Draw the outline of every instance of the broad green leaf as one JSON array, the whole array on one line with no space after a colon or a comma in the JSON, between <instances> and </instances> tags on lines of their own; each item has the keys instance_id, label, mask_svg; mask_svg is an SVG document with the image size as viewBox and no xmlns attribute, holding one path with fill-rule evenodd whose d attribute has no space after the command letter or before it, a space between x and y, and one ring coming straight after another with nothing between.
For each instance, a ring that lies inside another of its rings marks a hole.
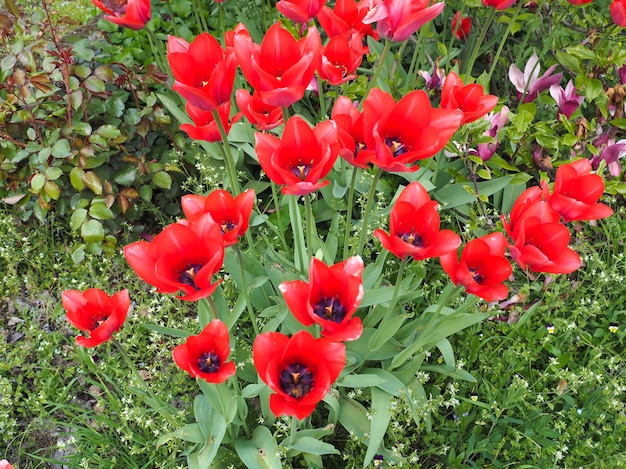
<instances>
[{"instance_id":1,"label":"broad green leaf","mask_svg":"<svg viewBox=\"0 0 626 469\"><path fill-rule=\"evenodd\" d=\"M138 171L136 166L128 166L117 172L113 177L113 180L120 185L129 186L136 180L137 176L137 171Z\"/></svg>"},{"instance_id":2,"label":"broad green leaf","mask_svg":"<svg viewBox=\"0 0 626 469\"><path fill-rule=\"evenodd\" d=\"M76 190L81 191L85 186L83 181L84 171L78 167L74 167L70 172L70 183Z\"/></svg>"},{"instance_id":3,"label":"broad green leaf","mask_svg":"<svg viewBox=\"0 0 626 469\"><path fill-rule=\"evenodd\" d=\"M112 140L121 136L121 132L118 128L110 124L106 124L101 126L97 129L95 133L103 138L107 140Z\"/></svg>"},{"instance_id":4,"label":"broad green leaf","mask_svg":"<svg viewBox=\"0 0 626 469\"><path fill-rule=\"evenodd\" d=\"M101 79L96 76L91 75L84 82L85 87L90 91L96 93L105 93L105 83Z\"/></svg>"},{"instance_id":5,"label":"broad green leaf","mask_svg":"<svg viewBox=\"0 0 626 469\"><path fill-rule=\"evenodd\" d=\"M102 183L100 178L95 172L91 171L86 171L83 175L82 179L83 183L97 195L102 195Z\"/></svg>"},{"instance_id":6,"label":"broad green leaf","mask_svg":"<svg viewBox=\"0 0 626 469\"><path fill-rule=\"evenodd\" d=\"M70 227L73 231L77 231L86 219L87 215L87 210L83 208L79 208L72 213L70 220Z\"/></svg>"},{"instance_id":7,"label":"broad green leaf","mask_svg":"<svg viewBox=\"0 0 626 469\"><path fill-rule=\"evenodd\" d=\"M103 203L93 203L89 209L89 214L91 217L99 220L114 219L115 217L114 213Z\"/></svg>"},{"instance_id":8,"label":"broad green leaf","mask_svg":"<svg viewBox=\"0 0 626 469\"><path fill-rule=\"evenodd\" d=\"M349 374L336 383L341 387L359 388L376 386L384 382L384 378L374 374Z\"/></svg>"},{"instance_id":9,"label":"broad green leaf","mask_svg":"<svg viewBox=\"0 0 626 469\"><path fill-rule=\"evenodd\" d=\"M369 434L370 436L367 450L363 463L363 468L367 468L374 456L378 453L387 429L391 416L391 404L392 396L386 392L376 388L371 389L372 396L371 411L373 415L371 422Z\"/></svg>"},{"instance_id":10,"label":"broad green leaf","mask_svg":"<svg viewBox=\"0 0 626 469\"><path fill-rule=\"evenodd\" d=\"M340 452L331 444L319 440L319 439L306 436L295 437L297 438L288 446L289 449L296 450L299 452L308 453L317 455L332 454L340 454Z\"/></svg>"},{"instance_id":11,"label":"broad green leaf","mask_svg":"<svg viewBox=\"0 0 626 469\"><path fill-rule=\"evenodd\" d=\"M169 441L175 438L181 439L193 443L204 443L206 439L202 432L198 423L191 423L193 424L188 424L176 430L176 431L165 434L160 437L156 444L157 449L158 448Z\"/></svg>"},{"instance_id":12,"label":"broad green leaf","mask_svg":"<svg viewBox=\"0 0 626 469\"><path fill-rule=\"evenodd\" d=\"M395 314L389 319L386 318L380 325L372 336L369 341L369 349L373 352L378 350L389 341L400 328L408 316L407 314Z\"/></svg>"},{"instance_id":13,"label":"broad green leaf","mask_svg":"<svg viewBox=\"0 0 626 469\"><path fill-rule=\"evenodd\" d=\"M232 422L235 418L237 411L237 400L235 399L235 395L226 383L210 383L198 378L198 384L204 395L211 403L216 410L224 419L227 424Z\"/></svg>"},{"instance_id":14,"label":"broad green leaf","mask_svg":"<svg viewBox=\"0 0 626 469\"><path fill-rule=\"evenodd\" d=\"M104 229L101 223L97 220L89 220L81 225L81 236L85 242L90 243L97 243L101 242L104 238Z\"/></svg>"},{"instance_id":15,"label":"broad green leaf","mask_svg":"<svg viewBox=\"0 0 626 469\"><path fill-rule=\"evenodd\" d=\"M338 420L347 431L353 433L357 438L362 439L369 432L370 424L367 415L367 410L358 402L352 399L341 397L339 400L339 411Z\"/></svg>"},{"instance_id":16,"label":"broad green leaf","mask_svg":"<svg viewBox=\"0 0 626 469\"><path fill-rule=\"evenodd\" d=\"M53 181L47 181L44 185L44 193L49 197L54 200L58 200L60 195L60 190L58 185Z\"/></svg>"},{"instance_id":17,"label":"broad green leaf","mask_svg":"<svg viewBox=\"0 0 626 469\"><path fill-rule=\"evenodd\" d=\"M159 171L153 175L152 182L153 180L154 185L160 188L165 189L171 189L172 180L170 175L164 171Z\"/></svg>"},{"instance_id":18,"label":"broad green leaf","mask_svg":"<svg viewBox=\"0 0 626 469\"><path fill-rule=\"evenodd\" d=\"M421 369L427 371L431 371L439 373L453 378L458 380L462 380L472 382L476 382L476 378L464 369L458 368L452 366L444 365L423 365Z\"/></svg>"},{"instance_id":19,"label":"broad green leaf","mask_svg":"<svg viewBox=\"0 0 626 469\"><path fill-rule=\"evenodd\" d=\"M282 464L276 454L278 447L269 429L264 426L259 426L254 429L251 439L239 439L235 441L235 446L237 453L247 468L252 469L282 469Z\"/></svg>"},{"instance_id":20,"label":"broad green leaf","mask_svg":"<svg viewBox=\"0 0 626 469\"><path fill-rule=\"evenodd\" d=\"M45 184L46 180L46 178L44 174L38 173L40 174L35 174L32 178L30 184L32 189L35 193L39 193L42 189Z\"/></svg>"}]
</instances>

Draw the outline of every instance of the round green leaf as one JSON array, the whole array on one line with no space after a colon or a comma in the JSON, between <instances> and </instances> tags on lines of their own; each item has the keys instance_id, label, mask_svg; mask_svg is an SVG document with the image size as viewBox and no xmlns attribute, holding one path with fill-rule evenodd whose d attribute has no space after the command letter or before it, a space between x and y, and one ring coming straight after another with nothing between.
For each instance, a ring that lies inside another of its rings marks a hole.
<instances>
[{"instance_id":1,"label":"round green leaf","mask_svg":"<svg viewBox=\"0 0 626 469\"><path fill-rule=\"evenodd\" d=\"M83 208L79 208L72 213L70 220L70 227L73 231L77 231L80 226L85 222L87 215L87 210Z\"/></svg>"},{"instance_id":2,"label":"round green leaf","mask_svg":"<svg viewBox=\"0 0 626 469\"><path fill-rule=\"evenodd\" d=\"M90 91L96 93L103 93L105 90L105 83L101 79L97 77L92 75L87 78L84 82L85 87Z\"/></svg>"},{"instance_id":3,"label":"round green leaf","mask_svg":"<svg viewBox=\"0 0 626 469\"><path fill-rule=\"evenodd\" d=\"M43 187L46 181L45 175L43 174L35 174L31 180L31 187L35 193L39 193Z\"/></svg>"},{"instance_id":4,"label":"round green leaf","mask_svg":"<svg viewBox=\"0 0 626 469\"><path fill-rule=\"evenodd\" d=\"M82 224L81 229L81 236L85 242L90 243L97 243L101 242L104 238L104 229L101 223L97 220L89 220Z\"/></svg>"},{"instance_id":5,"label":"round green leaf","mask_svg":"<svg viewBox=\"0 0 626 469\"><path fill-rule=\"evenodd\" d=\"M106 219L111 219L115 218L114 213L103 203L92 204L89 210L89 215L93 218L101 220Z\"/></svg>"},{"instance_id":6,"label":"round green leaf","mask_svg":"<svg viewBox=\"0 0 626 469\"><path fill-rule=\"evenodd\" d=\"M76 190L80 191L84 189L85 185L83 181L84 171L78 167L74 167L70 172L70 183Z\"/></svg>"},{"instance_id":7,"label":"round green leaf","mask_svg":"<svg viewBox=\"0 0 626 469\"><path fill-rule=\"evenodd\" d=\"M99 127L96 131L96 133L105 139L110 140L117 138L121 135L121 131L113 125L107 125L103 125Z\"/></svg>"},{"instance_id":8,"label":"round green leaf","mask_svg":"<svg viewBox=\"0 0 626 469\"><path fill-rule=\"evenodd\" d=\"M65 158L71 155L71 151L68 139L60 139L53 145L52 150L52 156L56 158Z\"/></svg>"},{"instance_id":9,"label":"round green leaf","mask_svg":"<svg viewBox=\"0 0 626 469\"><path fill-rule=\"evenodd\" d=\"M50 167L46 169L46 173L45 174L48 180L55 180L59 178L63 173L62 169L58 167Z\"/></svg>"},{"instance_id":10,"label":"round green leaf","mask_svg":"<svg viewBox=\"0 0 626 469\"><path fill-rule=\"evenodd\" d=\"M47 196L54 200L58 200L60 194L60 190L58 185L53 181L47 181L44 185L44 191Z\"/></svg>"},{"instance_id":11,"label":"round green leaf","mask_svg":"<svg viewBox=\"0 0 626 469\"><path fill-rule=\"evenodd\" d=\"M162 171L155 173L153 176L153 181L156 186L165 189L170 189L172 181L170 175L163 171Z\"/></svg>"},{"instance_id":12,"label":"round green leaf","mask_svg":"<svg viewBox=\"0 0 626 469\"><path fill-rule=\"evenodd\" d=\"M102 182L98 175L92 171L88 171L83 175L82 180L86 186L90 188L95 194L100 195L102 194Z\"/></svg>"}]
</instances>

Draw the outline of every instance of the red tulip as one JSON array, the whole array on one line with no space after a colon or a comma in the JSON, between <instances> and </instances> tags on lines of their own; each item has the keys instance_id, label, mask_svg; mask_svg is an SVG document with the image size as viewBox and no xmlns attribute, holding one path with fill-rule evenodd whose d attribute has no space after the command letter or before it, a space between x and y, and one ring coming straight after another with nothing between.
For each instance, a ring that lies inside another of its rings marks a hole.
<instances>
[{"instance_id":1,"label":"red tulip","mask_svg":"<svg viewBox=\"0 0 626 469\"><path fill-rule=\"evenodd\" d=\"M460 109L463 113L463 124L472 122L485 115L494 109L498 101L498 97L493 95L485 95L483 88L480 84L475 84L464 85L462 81L455 72L450 72L445 79L442 89L440 106L444 109Z\"/></svg>"},{"instance_id":2,"label":"red tulip","mask_svg":"<svg viewBox=\"0 0 626 469\"><path fill-rule=\"evenodd\" d=\"M614 23L621 27L626 27L626 0L613 0L610 6L610 13Z\"/></svg>"},{"instance_id":3,"label":"red tulip","mask_svg":"<svg viewBox=\"0 0 626 469\"><path fill-rule=\"evenodd\" d=\"M608 217L614 213L610 207L598 202L604 191L604 183L602 177L596 174L590 174L591 164L588 159L581 159L571 163L562 165L557 169L555 182L552 194L550 195L544 182L544 193L551 208L560 214L566 222L577 220L594 220Z\"/></svg>"},{"instance_id":4,"label":"red tulip","mask_svg":"<svg viewBox=\"0 0 626 469\"><path fill-rule=\"evenodd\" d=\"M452 30L455 34L456 38L462 40L466 40L469 36L471 28L471 19L468 17L460 17L460 11L457 11L452 19L451 24Z\"/></svg>"},{"instance_id":5,"label":"red tulip","mask_svg":"<svg viewBox=\"0 0 626 469\"><path fill-rule=\"evenodd\" d=\"M188 337L184 343L174 347L172 354L176 364L194 378L199 378L211 383L221 383L235 374L236 368L234 362L227 362L230 351L230 340L228 330L225 324L216 318L206 326L200 334Z\"/></svg>"},{"instance_id":6,"label":"red tulip","mask_svg":"<svg viewBox=\"0 0 626 469\"><path fill-rule=\"evenodd\" d=\"M248 90L241 89L237 89L235 98L237 105L249 122L259 130L264 131L271 130L283 124L283 117L282 108L275 106L266 104L260 97L258 93L251 94Z\"/></svg>"},{"instance_id":7,"label":"red tulip","mask_svg":"<svg viewBox=\"0 0 626 469\"><path fill-rule=\"evenodd\" d=\"M276 4L277 10L296 24L306 24L312 19L316 17L321 8L325 5L326 0L279 0Z\"/></svg>"},{"instance_id":8,"label":"red tulip","mask_svg":"<svg viewBox=\"0 0 626 469\"><path fill-rule=\"evenodd\" d=\"M180 94L193 105L203 111L213 111L223 104L230 101L233 87L237 64L235 55L230 51L223 49L216 38L205 32L197 36L191 43L187 43L184 39L168 36L167 56L175 81L172 88Z\"/></svg>"},{"instance_id":9,"label":"red tulip","mask_svg":"<svg viewBox=\"0 0 626 469\"><path fill-rule=\"evenodd\" d=\"M187 112L195 124L181 124L180 129L187 133L189 137L195 140L202 140L210 142L221 141L222 138L216 121L212 111L204 111L187 101L186 106ZM241 119L243 113L238 113L229 120L230 110L230 101L218 106L217 110L220 120L227 135L233 123Z\"/></svg>"},{"instance_id":10,"label":"red tulip","mask_svg":"<svg viewBox=\"0 0 626 469\"><path fill-rule=\"evenodd\" d=\"M364 293L361 276L364 266L362 259L357 255L342 262L329 266L314 257L311 261L309 272L309 283L299 280L281 283L279 287L291 312L303 325L308 326L319 324L322 328L321 335L335 341L348 341L358 339L362 332L362 324L360 318L352 317L361 301Z\"/></svg>"},{"instance_id":11,"label":"red tulip","mask_svg":"<svg viewBox=\"0 0 626 469\"><path fill-rule=\"evenodd\" d=\"M463 249L459 262L456 252L440 257L440 261L444 271L448 274L455 285L460 284L464 286L467 292L480 297L488 301L501 300L508 296L508 287L502 283L512 274L512 266L504 255L507 244L503 233L496 232L469 241Z\"/></svg>"},{"instance_id":12,"label":"red tulip","mask_svg":"<svg viewBox=\"0 0 626 469\"><path fill-rule=\"evenodd\" d=\"M494 8L497 10L504 10L510 7L514 4L516 0L482 0L483 5Z\"/></svg>"},{"instance_id":13,"label":"red tulip","mask_svg":"<svg viewBox=\"0 0 626 469\"><path fill-rule=\"evenodd\" d=\"M402 172L417 171L418 165L408 166L419 160L432 156L442 149L460 126L464 114L460 110L432 109L427 93L421 90L412 91L406 95L396 104L392 96L384 91L375 88L369 94L363 104L364 118L368 128L364 131L366 148L374 153L371 163L386 171Z\"/></svg>"},{"instance_id":14,"label":"red tulip","mask_svg":"<svg viewBox=\"0 0 626 469\"><path fill-rule=\"evenodd\" d=\"M582 5L587 4L592 2L592 0L567 0L568 2L569 3L575 5Z\"/></svg>"},{"instance_id":15,"label":"red tulip","mask_svg":"<svg viewBox=\"0 0 626 469\"><path fill-rule=\"evenodd\" d=\"M269 134L255 132L256 150L260 164L269 178L277 184L284 185L282 189L283 194L305 195L315 191L328 184L329 180L321 181L330 171L339 153L336 125L331 121L323 121L311 129L304 119L297 115L290 118L287 122L281 139Z\"/></svg>"},{"instance_id":16,"label":"red tulip","mask_svg":"<svg viewBox=\"0 0 626 469\"><path fill-rule=\"evenodd\" d=\"M150 0L119 0L115 1L99 0L92 0L94 5L106 13L104 17L108 21L130 29L138 30L143 28L150 19L151 15L151 7Z\"/></svg>"},{"instance_id":17,"label":"red tulip","mask_svg":"<svg viewBox=\"0 0 626 469\"><path fill-rule=\"evenodd\" d=\"M261 46L255 44L247 33L236 34L234 38L234 48L241 69L248 82L256 91L264 102L270 105L284 107L294 103L303 97L306 88L311 81L320 59L321 41L318 31L315 27L310 27L305 37L298 41L284 28L277 23L270 27L264 37Z\"/></svg>"},{"instance_id":18,"label":"red tulip","mask_svg":"<svg viewBox=\"0 0 626 469\"><path fill-rule=\"evenodd\" d=\"M353 79L357 78L356 71L357 67L361 64L364 51L362 43L362 37L355 31L345 35L332 37L323 49L320 65L318 69L319 76L323 79L328 81L330 85L336 86Z\"/></svg>"},{"instance_id":19,"label":"red tulip","mask_svg":"<svg viewBox=\"0 0 626 469\"><path fill-rule=\"evenodd\" d=\"M254 364L261 378L275 393L270 396L270 408L277 417L283 415L292 415L301 420L310 415L318 404L328 393L332 384L337 378L345 365L346 354L344 345L325 338L316 339L307 331L298 331L292 338L276 332L269 332L258 335L253 343L253 358Z\"/></svg>"},{"instance_id":20,"label":"red tulip","mask_svg":"<svg viewBox=\"0 0 626 469\"><path fill-rule=\"evenodd\" d=\"M14 469L12 465L5 459L1 460L0 461L0 469Z\"/></svg>"},{"instance_id":21,"label":"red tulip","mask_svg":"<svg viewBox=\"0 0 626 469\"><path fill-rule=\"evenodd\" d=\"M345 96L339 96L335 102L331 116L332 120L336 123L338 138L342 148L339 155L349 163L354 166L366 169L372 156L372 152L365 149L364 124L363 114L358 110L358 103L353 103L350 99Z\"/></svg>"},{"instance_id":22,"label":"red tulip","mask_svg":"<svg viewBox=\"0 0 626 469\"><path fill-rule=\"evenodd\" d=\"M419 29L422 25L438 16L443 11L444 5L444 1L430 5L431 0L370 0L370 9L363 21L366 25L376 22L376 28L380 36L398 42L402 42L406 40Z\"/></svg>"},{"instance_id":23,"label":"red tulip","mask_svg":"<svg viewBox=\"0 0 626 469\"><path fill-rule=\"evenodd\" d=\"M197 218L206 213L209 213L212 219L220 226L223 237L225 247L238 243L239 237L243 236L248 228L249 219L255 202L255 191L250 189L245 191L234 198L229 192L221 189L217 189L205 196L190 194L183 196L181 200L182 209L189 223L193 223Z\"/></svg>"},{"instance_id":24,"label":"red tulip","mask_svg":"<svg viewBox=\"0 0 626 469\"><path fill-rule=\"evenodd\" d=\"M196 301L212 294L219 282L213 283L212 278L221 268L224 255L224 246L220 227L207 212L187 225L176 223L169 225L150 242L138 241L125 246L124 254L128 262L138 276L148 283L157 287L160 292L168 293L183 292L178 298L187 301Z\"/></svg>"},{"instance_id":25,"label":"red tulip","mask_svg":"<svg viewBox=\"0 0 626 469\"><path fill-rule=\"evenodd\" d=\"M504 227L509 236L513 239L518 239L523 228L523 221L527 218L532 217L536 218L542 223L559 223L560 219L560 215L556 212L544 198L542 190L538 186L534 186L525 190L516 200L511 210L508 223L503 214L501 218Z\"/></svg>"},{"instance_id":26,"label":"red tulip","mask_svg":"<svg viewBox=\"0 0 626 469\"><path fill-rule=\"evenodd\" d=\"M363 20L369 10L369 0L364 0L357 2L354 0L337 0L333 9L324 5L318 14L317 18L321 26L329 37L340 36L352 30L356 30L362 37L371 36L376 40L380 39L378 33L374 30L370 24L364 24Z\"/></svg>"},{"instance_id":27,"label":"red tulip","mask_svg":"<svg viewBox=\"0 0 626 469\"><path fill-rule=\"evenodd\" d=\"M82 292L75 290L65 290L62 295L62 304L67 313L66 317L73 326L86 333L88 336L79 336L75 339L77 344L84 347L93 347L112 339L112 335L119 330L125 321L130 305L129 291L125 289L116 293L111 298L100 289L92 288Z\"/></svg>"},{"instance_id":28,"label":"red tulip","mask_svg":"<svg viewBox=\"0 0 626 469\"><path fill-rule=\"evenodd\" d=\"M390 217L390 235L379 229L375 230L373 234L377 237L384 247L398 257L412 256L417 261L429 258L442 256L456 250L461 243L460 237L451 230L440 230L440 219L437 209L438 203L431 200L426 189L416 180L404 188L391 210Z\"/></svg>"}]
</instances>

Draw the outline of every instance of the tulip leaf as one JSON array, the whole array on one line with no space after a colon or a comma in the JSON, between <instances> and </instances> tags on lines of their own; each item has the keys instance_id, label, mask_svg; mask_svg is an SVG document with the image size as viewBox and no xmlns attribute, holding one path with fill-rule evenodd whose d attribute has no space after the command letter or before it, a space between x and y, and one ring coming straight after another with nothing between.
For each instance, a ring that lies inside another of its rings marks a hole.
<instances>
[{"instance_id":1,"label":"tulip leaf","mask_svg":"<svg viewBox=\"0 0 626 469\"><path fill-rule=\"evenodd\" d=\"M291 456L292 451L295 450L295 455L301 453L306 453L318 455L331 454L340 454L340 452L331 444L320 441L319 439L307 436L303 436L299 437L296 437L294 441L288 446L289 449L288 456Z\"/></svg>"},{"instance_id":2,"label":"tulip leaf","mask_svg":"<svg viewBox=\"0 0 626 469\"><path fill-rule=\"evenodd\" d=\"M268 428L264 426L257 426L253 432L251 439L239 439L235 441L235 448L241 460L248 469L279 469L283 467L276 453L278 446L273 436Z\"/></svg>"},{"instance_id":3,"label":"tulip leaf","mask_svg":"<svg viewBox=\"0 0 626 469\"><path fill-rule=\"evenodd\" d=\"M193 334L183 330L167 327L162 326L155 324L143 324L142 326L147 329L164 335L168 335L174 337L184 338L185 339Z\"/></svg>"},{"instance_id":4,"label":"tulip leaf","mask_svg":"<svg viewBox=\"0 0 626 469\"><path fill-rule=\"evenodd\" d=\"M165 434L160 437L156 444L157 449L161 446L174 438L176 438L193 443L204 443L206 439L202 432L198 423L191 423L193 424L188 424L176 430L176 431Z\"/></svg>"},{"instance_id":5,"label":"tulip leaf","mask_svg":"<svg viewBox=\"0 0 626 469\"><path fill-rule=\"evenodd\" d=\"M453 378L454 379L462 380L472 382L477 382L476 378L468 372L466 370L452 366L446 365L424 365L420 368L425 371L433 371Z\"/></svg>"},{"instance_id":6,"label":"tulip leaf","mask_svg":"<svg viewBox=\"0 0 626 469\"><path fill-rule=\"evenodd\" d=\"M237 401L234 394L225 383L209 383L204 380L198 378L197 381L200 388L203 394L217 411L225 420L227 424L232 422L236 416L237 408Z\"/></svg>"},{"instance_id":7,"label":"tulip leaf","mask_svg":"<svg viewBox=\"0 0 626 469\"><path fill-rule=\"evenodd\" d=\"M188 455L188 464L189 468L205 468L210 466L217 453L226 432L227 427L227 423L211 404L204 395L197 395L194 401L194 415L204 439L204 440L198 443L205 443L199 450Z\"/></svg>"},{"instance_id":8,"label":"tulip leaf","mask_svg":"<svg viewBox=\"0 0 626 469\"><path fill-rule=\"evenodd\" d=\"M449 341L445 338L444 338L437 342L436 346L440 351L446 365L454 367L456 362L455 362L453 350L451 345Z\"/></svg>"},{"instance_id":9,"label":"tulip leaf","mask_svg":"<svg viewBox=\"0 0 626 469\"><path fill-rule=\"evenodd\" d=\"M380 389L396 397L400 396L406 387L404 383L398 379L395 375L383 369L379 368L367 368L362 370L363 373L372 374L376 375L383 379L382 383L375 385Z\"/></svg>"},{"instance_id":10,"label":"tulip leaf","mask_svg":"<svg viewBox=\"0 0 626 469\"><path fill-rule=\"evenodd\" d=\"M306 273L308 270L308 257L304 237L303 218L298 205L296 196L290 195L288 198L289 214L291 226L293 233L293 240L295 256L295 265L297 270L302 273Z\"/></svg>"},{"instance_id":11,"label":"tulip leaf","mask_svg":"<svg viewBox=\"0 0 626 469\"><path fill-rule=\"evenodd\" d=\"M366 387L371 387L376 386L384 382L384 378L381 377L374 374L350 374L346 376L340 381L336 384L341 387L359 388Z\"/></svg>"},{"instance_id":12,"label":"tulip leaf","mask_svg":"<svg viewBox=\"0 0 626 469\"><path fill-rule=\"evenodd\" d=\"M386 392L376 388L371 389L372 396L371 411L373 415L370 422L369 441L365 457L363 463L363 468L367 468L374 456L378 453L387 429L391 416L391 404L392 396Z\"/></svg>"},{"instance_id":13,"label":"tulip leaf","mask_svg":"<svg viewBox=\"0 0 626 469\"><path fill-rule=\"evenodd\" d=\"M385 265L385 262L389 251L382 249L375 262L367 265L364 270L362 276L363 285L366 292L375 286L376 283L381 281L382 277L382 271Z\"/></svg>"},{"instance_id":14,"label":"tulip leaf","mask_svg":"<svg viewBox=\"0 0 626 469\"><path fill-rule=\"evenodd\" d=\"M400 328L409 315L405 314L397 314L389 318L385 318L375 332L370 338L368 345L369 350L373 352L378 350L391 339Z\"/></svg>"},{"instance_id":15,"label":"tulip leaf","mask_svg":"<svg viewBox=\"0 0 626 469\"><path fill-rule=\"evenodd\" d=\"M162 93L156 93L156 95L170 113L182 124L192 124L193 122L190 118L181 108L174 100L167 95Z\"/></svg>"},{"instance_id":16,"label":"tulip leaf","mask_svg":"<svg viewBox=\"0 0 626 469\"><path fill-rule=\"evenodd\" d=\"M350 432L360 439L364 438L369 430L369 421L367 417L367 410L358 402L352 399L342 397L339 400L339 411L338 420L347 431Z\"/></svg>"}]
</instances>

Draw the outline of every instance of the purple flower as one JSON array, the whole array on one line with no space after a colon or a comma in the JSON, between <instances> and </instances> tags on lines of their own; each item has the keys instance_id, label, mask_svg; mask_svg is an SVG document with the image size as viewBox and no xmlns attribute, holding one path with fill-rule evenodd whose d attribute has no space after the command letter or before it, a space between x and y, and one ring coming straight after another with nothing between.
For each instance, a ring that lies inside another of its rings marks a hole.
<instances>
[{"instance_id":1,"label":"purple flower","mask_svg":"<svg viewBox=\"0 0 626 469\"><path fill-rule=\"evenodd\" d=\"M607 164L610 174L616 177L621 174L621 168L620 159L626 156L626 138L615 142L614 138L610 138L598 155L594 155L590 160L593 168L596 169L599 165L601 160L604 160ZM598 139L593 143L595 144L600 139Z\"/></svg>"},{"instance_id":2,"label":"purple flower","mask_svg":"<svg viewBox=\"0 0 626 469\"><path fill-rule=\"evenodd\" d=\"M626 84L626 64L621 67L617 69L617 72L621 82L621 84Z\"/></svg>"},{"instance_id":3,"label":"purple flower","mask_svg":"<svg viewBox=\"0 0 626 469\"><path fill-rule=\"evenodd\" d=\"M444 69L440 68L437 63L435 63L433 72L432 76L426 71L418 71L418 75L419 75L425 80L426 88L429 90L438 90L442 88L443 82L446 76Z\"/></svg>"},{"instance_id":4,"label":"purple flower","mask_svg":"<svg viewBox=\"0 0 626 469\"><path fill-rule=\"evenodd\" d=\"M559 83L562 77L561 73L552 75L557 65L552 66L539 78L540 67L538 57L534 51L524 69L523 73L519 70L515 64L511 64L509 71L509 78L516 88L518 93L518 98L524 97L523 102L530 102L537 98L538 93L547 89L551 86Z\"/></svg>"},{"instance_id":5,"label":"purple flower","mask_svg":"<svg viewBox=\"0 0 626 469\"><path fill-rule=\"evenodd\" d=\"M509 121L508 117L509 109L507 106L503 106L498 113L490 113L483 118L490 122L490 128L483 135L489 136L495 139L495 141L491 143L478 144L477 151L478 156L484 161L489 160L494 155L498 145L497 139L499 132Z\"/></svg>"},{"instance_id":6,"label":"purple flower","mask_svg":"<svg viewBox=\"0 0 626 469\"><path fill-rule=\"evenodd\" d=\"M559 107L559 114L563 114L569 119L574 112L578 109L584 98L578 95L578 93L571 79L564 90L560 85L556 84L552 85L549 90L550 94L554 99Z\"/></svg>"}]
</instances>

